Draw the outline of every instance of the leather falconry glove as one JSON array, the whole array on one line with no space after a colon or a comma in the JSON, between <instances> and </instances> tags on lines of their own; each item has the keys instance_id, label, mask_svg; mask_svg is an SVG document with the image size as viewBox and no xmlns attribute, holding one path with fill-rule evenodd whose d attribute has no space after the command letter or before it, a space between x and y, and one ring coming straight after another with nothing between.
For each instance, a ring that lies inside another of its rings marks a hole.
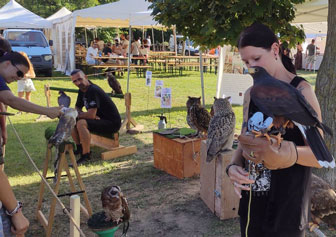
<instances>
[{"instance_id":1,"label":"leather falconry glove","mask_svg":"<svg viewBox=\"0 0 336 237\"><path fill-rule=\"evenodd\" d=\"M278 145L276 139L272 138L270 141L263 137L255 137L252 135L240 135L238 138L241 147L243 151L243 157L256 163L263 163L265 167L271 170L282 169L287 168L292 166L296 163L298 156L296 146L293 142L283 140L280 145Z\"/></svg>"}]
</instances>

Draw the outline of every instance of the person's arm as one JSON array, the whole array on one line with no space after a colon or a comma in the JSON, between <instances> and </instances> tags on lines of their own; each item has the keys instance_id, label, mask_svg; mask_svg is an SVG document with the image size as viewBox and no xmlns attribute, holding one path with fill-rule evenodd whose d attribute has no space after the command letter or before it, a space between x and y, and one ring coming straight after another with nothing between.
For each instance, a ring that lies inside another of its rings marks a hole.
<instances>
[{"instance_id":1,"label":"person's arm","mask_svg":"<svg viewBox=\"0 0 336 237\"><path fill-rule=\"evenodd\" d=\"M316 96L311 86L308 82L304 81L302 81L299 85L297 89L298 89L316 112L318 116L319 121L322 121L322 118L320 106ZM321 168L316 158L311 149L308 145L304 146L297 146L298 156L298 158L297 163L301 165L306 166L312 167ZM323 132L320 128L319 131L323 138Z\"/></svg>"},{"instance_id":2,"label":"person's arm","mask_svg":"<svg viewBox=\"0 0 336 237\"><path fill-rule=\"evenodd\" d=\"M59 116L61 113L59 108L57 107L43 107L32 103L24 99L17 97L9 90L2 90L4 91L0 91L0 101L7 105L11 106L12 108L26 112L30 112L33 113L46 115L51 118L55 118Z\"/></svg>"},{"instance_id":3,"label":"person's arm","mask_svg":"<svg viewBox=\"0 0 336 237\"><path fill-rule=\"evenodd\" d=\"M242 155L243 151L239 143L237 149L234 153L229 166L227 167L226 172L230 179L233 184L235 193L241 198L241 190L247 190L251 189L245 184L251 184L255 182L254 180L249 179L249 174L243 168L245 160ZM243 109L243 122L241 132L241 134L245 134L247 130L248 113L250 100L250 88L245 92L244 96Z\"/></svg>"},{"instance_id":4,"label":"person's arm","mask_svg":"<svg viewBox=\"0 0 336 237\"><path fill-rule=\"evenodd\" d=\"M6 116L4 115L0 115L0 126L1 130L2 144L0 144L1 145L5 145L7 142L7 137L6 120ZM2 112L6 112L6 108L4 104L0 102L0 111Z\"/></svg>"},{"instance_id":5,"label":"person's arm","mask_svg":"<svg viewBox=\"0 0 336 237\"><path fill-rule=\"evenodd\" d=\"M86 112L79 112L78 117L78 119L100 119L96 116L97 110L97 108L91 108Z\"/></svg>"},{"instance_id":6,"label":"person's arm","mask_svg":"<svg viewBox=\"0 0 336 237\"><path fill-rule=\"evenodd\" d=\"M17 201L10 185L7 177L5 173L1 170L0 171L0 200L3 204L6 209L10 212L14 210L15 209L17 205ZM12 223L14 228L12 228L12 232L15 234L19 235L19 234L23 235L27 230L29 226L29 221L23 214L21 210L20 211L13 215L11 218Z\"/></svg>"}]
</instances>

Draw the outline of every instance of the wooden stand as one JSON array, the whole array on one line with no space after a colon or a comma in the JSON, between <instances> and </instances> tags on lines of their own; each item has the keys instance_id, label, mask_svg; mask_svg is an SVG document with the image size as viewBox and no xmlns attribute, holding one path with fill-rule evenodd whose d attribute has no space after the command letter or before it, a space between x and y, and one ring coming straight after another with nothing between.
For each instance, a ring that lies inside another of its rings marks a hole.
<instances>
[{"instance_id":1,"label":"wooden stand","mask_svg":"<svg viewBox=\"0 0 336 237\"><path fill-rule=\"evenodd\" d=\"M213 213L215 213L221 220L233 218L238 217L239 198L234 191L233 186L229 178L226 174L225 170L227 166L231 161L234 150L223 153L215 159L208 163L206 161L206 141L201 141L201 164L200 181L201 185L200 194L201 198Z\"/></svg>"},{"instance_id":2,"label":"wooden stand","mask_svg":"<svg viewBox=\"0 0 336 237\"><path fill-rule=\"evenodd\" d=\"M200 148L201 138L188 138L182 139L178 138L172 139L168 138L157 133L153 133L154 164L155 167L168 173L179 178L191 177L200 173Z\"/></svg>"},{"instance_id":3,"label":"wooden stand","mask_svg":"<svg viewBox=\"0 0 336 237\"><path fill-rule=\"evenodd\" d=\"M91 133L91 139L90 143L92 146L96 146L109 150L109 151L101 153L101 158L104 160L108 160L119 157L136 153L137 152L137 148L135 145L131 146L126 146L126 147L119 144L119 137L118 133L114 133L114 139L109 138L101 136L94 134Z\"/></svg>"},{"instance_id":4,"label":"wooden stand","mask_svg":"<svg viewBox=\"0 0 336 237\"><path fill-rule=\"evenodd\" d=\"M57 175L57 180L54 189L55 194L59 196L65 196L63 195L58 195L60 184L61 179L62 171L65 170L69 181L70 188L72 193L78 193L83 192L83 196L86 208L81 204L81 211L88 217L92 216L92 211L90 203L88 199L88 196L85 190L85 187L80 175L77 165L74 153L73 152L73 148L72 144L66 144L65 149L63 153L61 153ZM56 198L54 197L51 202L49 216L47 220L41 210L43 198L45 187L45 183L41 180L38 202L37 211L36 213L38 221L42 224L46 231L46 235L47 237L51 236L52 232L52 227L54 220L55 211L56 205ZM75 172L78 183L81 191L77 192L72 177L70 173L69 168L65 154L68 151L73 168ZM47 176L48 167L49 159L51 159L51 148L48 144L46 155L46 158L44 162L43 173L43 177L46 178ZM69 193L65 195L70 195Z\"/></svg>"},{"instance_id":5,"label":"wooden stand","mask_svg":"<svg viewBox=\"0 0 336 237\"><path fill-rule=\"evenodd\" d=\"M137 133L141 131L139 130L143 130L144 126L142 125L138 125L135 120L131 117L131 93L125 93L124 97L125 101L126 110L125 114L125 118L122 123L120 130L121 133L126 132L133 133ZM131 129L131 123L134 127L134 128Z\"/></svg>"}]
</instances>

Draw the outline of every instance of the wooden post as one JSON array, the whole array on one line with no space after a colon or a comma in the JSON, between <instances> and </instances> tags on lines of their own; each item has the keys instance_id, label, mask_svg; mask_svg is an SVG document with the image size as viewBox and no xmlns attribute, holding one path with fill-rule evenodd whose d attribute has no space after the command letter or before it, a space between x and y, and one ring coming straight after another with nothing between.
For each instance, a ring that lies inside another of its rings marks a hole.
<instances>
[{"instance_id":1,"label":"wooden post","mask_svg":"<svg viewBox=\"0 0 336 237\"><path fill-rule=\"evenodd\" d=\"M50 107L50 98L51 94L50 91L50 87L47 83L47 85L44 85L44 90L47 102L47 107Z\"/></svg>"},{"instance_id":2,"label":"wooden post","mask_svg":"<svg viewBox=\"0 0 336 237\"><path fill-rule=\"evenodd\" d=\"M71 215L74 219L75 220L77 225L80 227L80 198L78 195L74 195L70 197L70 203ZM77 229L71 221L70 222L70 237L79 237L80 235L79 231Z\"/></svg>"}]
</instances>

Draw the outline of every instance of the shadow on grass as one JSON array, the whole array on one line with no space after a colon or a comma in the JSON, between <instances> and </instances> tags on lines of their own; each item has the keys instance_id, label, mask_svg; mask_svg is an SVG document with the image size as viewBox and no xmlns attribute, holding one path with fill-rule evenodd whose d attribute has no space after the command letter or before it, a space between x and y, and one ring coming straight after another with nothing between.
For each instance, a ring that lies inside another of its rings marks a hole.
<instances>
[{"instance_id":1,"label":"shadow on grass","mask_svg":"<svg viewBox=\"0 0 336 237\"><path fill-rule=\"evenodd\" d=\"M51 121L19 124L19 123L14 125L25 147L39 169L42 171L46 153L47 146L47 142L44 134L47 127L57 127L57 120ZM6 153L5 162L6 172L9 177L16 176L28 176L36 172L25 153L21 145L15 135L10 125L9 125L7 130L8 132L8 143L6 146ZM145 146L142 141L136 138L136 136L132 136L128 134L124 134L119 136L120 143L125 146L136 145L140 149ZM92 161L102 162L101 157L101 152L106 150L95 147L91 148L92 154ZM52 158L49 164L49 169L53 170L53 163L55 160L55 150L53 147ZM123 159L132 159L134 155L130 155Z\"/></svg>"}]
</instances>

